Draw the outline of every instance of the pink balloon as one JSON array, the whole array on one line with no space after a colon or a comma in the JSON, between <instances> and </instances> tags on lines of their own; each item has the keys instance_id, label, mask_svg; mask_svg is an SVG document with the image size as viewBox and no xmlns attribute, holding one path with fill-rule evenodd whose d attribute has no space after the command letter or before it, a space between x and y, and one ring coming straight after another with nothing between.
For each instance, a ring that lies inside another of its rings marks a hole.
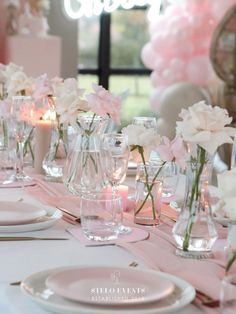
<instances>
[{"instance_id":1,"label":"pink balloon","mask_svg":"<svg viewBox=\"0 0 236 314\"><path fill-rule=\"evenodd\" d=\"M147 67L153 70L151 77L152 85L157 88L161 86L168 86L176 82L185 81L189 81L195 84L202 85L206 85L215 76L211 66L210 61L208 56L213 32L217 24L216 20L218 14L222 15L232 4L236 4L236 0L184 0L180 1L172 0L168 0L169 4L163 14L159 15L154 23L152 22L149 27L151 38L150 42L143 47L141 54L142 60Z\"/></svg>"},{"instance_id":2,"label":"pink balloon","mask_svg":"<svg viewBox=\"0 0 236 314\"><path fill-rule=\"evenodd\" d=\"M154 87L158 87L162 85L163 83L163 79L161 75L160 76L160 72L154 71L151 74L150 79L151 77L151 82L153 86Z\"/></svg>"},{"instance_id":3,"label":"pink balloon","mask_svg":"<svg viewBox=\"0 0 236 314\"><path fill-rule=\"evenodd\" d=\"M220 21L223 17L227 10L232 6L236 4L235 0L225 0L221 1L217 0L212 0L211 3L211 13L213 17L216 21Z\"/></svg>"},{"instance_id":4,"label":"pink balloon","mask_svg":"<svg viewBox=\"0 0 236 314\"><path fill-rule=\"evenodd\" d=\"M164 15L160 15L156 18L158 19L154 22L152 21L149 26L149 31L150 35L154 34L166 28L166 25L168 21L166 17Z\"/></svg>"},{"instance_id":5,"label":"pink balloon","mask_svg":"<svg viewBox=\"0 0 236 314\"><path fill-rule=\"evenodd\" d=\"M155 58L156 60L156 53L154 49L152 47L151 43L147 43L142 49L141 54L141 58L145 66L151 69L153 69L154 63Z\"/></svg>"},{"instance_id":6,"label":"pink balloon","mask_svg":"<svg viewBox=\"0 0 236 314\"><path fill-rule=\"evenodd\" d=\"M180 72L184 71L185 63L185 61L183 59L179 58L174 58L170 61L170 65L169 65L173 72Z\"/></svg>"},{"instance_id":7,"label":"pink balloon","mask_svg":"<svg viewBox=\"0 0 236 314\"><path fill-rule=\"evenodd\" d=\"M211 66L209 61L209 57L205 56L196 56L191 59L190 59L188 64L187 67L186 72L188 80L193 83L201 86L205 86L213 77L214 73Z\"/></svg>"},{"instance_id":8,"label":"pink balloon","mask_svg":"<svg viewBox=\"0 0 236 314\"><path fill-rule=\"evenodd\" d=\"M179 3L174 3L170 5L165 9L165 16L168 20L176 16L182 15L183 13L183 4Z\"/></svg>"},{"instance_id":9,"label":"pink balloon","mask_svg":"<svg viewBox=\"0 0 236 314\"><path fill-rule=\"evenodd\" d=\"M154 69L158 74L158 72L162 72L168 65L168 60L162 57L160 57L158 56L154 61Z\"/></svg>"},{"instance_id":10,"label":"pink balloon","mask_svg":"<svg viewBox=\"0 0 236 314\"><path fill-rule=\"evenodd\" d=\"M175 47L173 47L175 54L176 57L179 58L188 58L194 54L194 47L192 43L190 42L185 42L185 44L179 45L177 43Z\"/></svg>"},{"instance_id":11,"label":"pink balloon","mask_svg":"<svg viewBox=\"0 0 236 314\"><path fill-rule=\"evenodd\" d=\"M166 47L164 46L168 45L168 40L169 36L168 32L164 31L160 32L159 32L153 36L152 35L151 42L152 43L154 50L155 48L156 53L162 53L162 50Z\"/></svg>"}]
</instances>

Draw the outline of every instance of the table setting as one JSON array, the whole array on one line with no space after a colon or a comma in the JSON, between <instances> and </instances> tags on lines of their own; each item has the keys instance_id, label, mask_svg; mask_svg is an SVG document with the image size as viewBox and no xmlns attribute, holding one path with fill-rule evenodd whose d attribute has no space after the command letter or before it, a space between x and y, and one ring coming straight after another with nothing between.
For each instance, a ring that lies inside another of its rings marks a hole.
<instances>
[{"instance_id":1,"label":"table setting","mask_svg":"<svg viewBox=\"0 0 236 314\"><path fill-rule=\"evenodd\" d=\"M137 117L119 133L114 130L106 132L110 120L119 125L121 105L125 95L110 93L101 86L92 84L92 93L86 95L75 79L49 79L46 74L36 79L24 77L19 68L8 65L24 78L20 85L14 84L14 74L6 83L7 96L2 102L1 115L6 121L7 137L0 149L0 155L5 158L1 165L0 204L0 239L1 243L0 296L0 311L7 314L23 313L44 314L49 312L62 313L117 313L121 311L128 314L183 313L234 313L236 301L234 291L236 260L234 192L236 179L235 168L217 175L218 187L213 186L210 181L214 156L219 146L225 143L232 143L236 130L227 126L232 122L226 110L217 106L213 107L202 101L187 109L182 110L176 125L176 137L170 139L157 133L155 118Z\"/></svg>"}]
</instances>

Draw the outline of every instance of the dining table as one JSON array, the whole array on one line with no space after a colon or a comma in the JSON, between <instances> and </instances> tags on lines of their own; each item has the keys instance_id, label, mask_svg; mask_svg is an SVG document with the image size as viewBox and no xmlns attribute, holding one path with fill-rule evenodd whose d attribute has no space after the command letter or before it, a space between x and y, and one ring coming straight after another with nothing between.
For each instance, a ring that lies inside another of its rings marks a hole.
<instances>
[{"instance_id":1,"label":"dining table","mask_svg":"<svg viewBox=\"0 0 236 314\"><path fill-rule=\"evenodd\" d=\"M135 263L136 268L142 270L146 270L150 269L150 264L146 263L144 258L134 254L123 246L115 245L95 245L88 246L81 242L68 231L71 227L75 227L80 224L63 218L67 216L63 216L56 223L46 229L22 232L18 233L0 233L0 240L2 236L13 237L17 236L26 237L53 238L63 238L62 240L34 241L1 241L0 248L0 314L45 314L49 312L23 292L19 283L32 274L59 267L78 266L86 266L123 267L128 268ZM45 206L45 202L42 202L43 193L46 195L46 189L40 194L34 192L41 186L42 188L43 177L36 182L35 186L29 187L24 186L15 188L11 187L6 187L0 188L0 201L4 201L23 202L38 206ZM205 313L205 310L193 303L189 303L178 311L174 310L173 313L192 314ZM126 222L132 219L132 210L123 214ZM134 176L129 176L125 183L131 186L134 181ZM177 193L178 194L183 193L183 177ZM54 184L46 181L47 187ZM63 188L63 183L56 183L59 185ZM169 221L164 219L162 224ZM163 249L156 247L157 251ZM71 201L70 196L65 196ZM49 205L53 208L53 202ZM150 231L154 227L148 227ZM96 314L96 307L93 312ZM78 310L78 313L83 313Z\"/></svg>"}]
</instances>

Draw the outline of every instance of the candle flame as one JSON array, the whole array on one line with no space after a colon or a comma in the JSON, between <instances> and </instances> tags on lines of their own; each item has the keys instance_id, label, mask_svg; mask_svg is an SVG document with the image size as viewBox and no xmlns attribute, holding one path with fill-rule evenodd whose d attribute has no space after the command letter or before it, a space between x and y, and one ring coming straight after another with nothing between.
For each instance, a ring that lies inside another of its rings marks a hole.
<instances>
[{"instance_id":1,"label":"candle flame","mask_svg":"<svg viewBox=\"0 0 236 314\"><path fill-rule=\"evenodd\" d=\"M47 110L42 117L43 121L44 120L56 121L56 112L51 110Z\"/></svg>"}]
</instances>

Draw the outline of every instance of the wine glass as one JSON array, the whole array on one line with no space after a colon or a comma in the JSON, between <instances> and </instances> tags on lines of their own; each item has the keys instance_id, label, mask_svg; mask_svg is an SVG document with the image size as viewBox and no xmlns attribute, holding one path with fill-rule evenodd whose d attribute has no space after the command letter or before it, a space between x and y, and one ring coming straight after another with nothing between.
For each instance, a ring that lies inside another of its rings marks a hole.
<instances>
[{"instance_id":1,"label":"wine glass","mask_svg":"<svg viewBox=\"0 0 236 314\"><path fill-rule=\"evenodd\" d=\"M141 125L148 129L152 129L156 130L157 128L157 121L155 117L133 117L132 124L137 125Z\"/></svg>"},{"instance_id":2,"label":"wine glass","mask_svg":"<svg viewBox=\"0 0 236 314\"><path fill-rule=\"evenodd\" d=\"M128 137L122 134L111 133L103 135L102 154L102 159L104 172L108 181L111 185L112 189L112 192L114 196L118 193L118 189L119 185L123 182L126 176L130 151L129 152ZM127 233L131 232L131 228L123 225L122 223L123 217L123 212L122 210L119 228L119 233Z\"/></svg>"},{"instance_id":3,"label":"wine glass","mask_svg":"<svg viewBox=\"0 0 236 314\"><path fill-rule=\"evenodd\" d=\"M8 120L9 125L11 130L11 134L15 140L16 144L16 153L17 157L15 169L15 173L10 178L5 181L5 184L16 182L27 182L32 181L32 178L24 173L24 148L27 140L28 140L30 133L32 129L32 122L33 104L31 96L13 96L9 115Z\"/></svg>"}]
</instances>

